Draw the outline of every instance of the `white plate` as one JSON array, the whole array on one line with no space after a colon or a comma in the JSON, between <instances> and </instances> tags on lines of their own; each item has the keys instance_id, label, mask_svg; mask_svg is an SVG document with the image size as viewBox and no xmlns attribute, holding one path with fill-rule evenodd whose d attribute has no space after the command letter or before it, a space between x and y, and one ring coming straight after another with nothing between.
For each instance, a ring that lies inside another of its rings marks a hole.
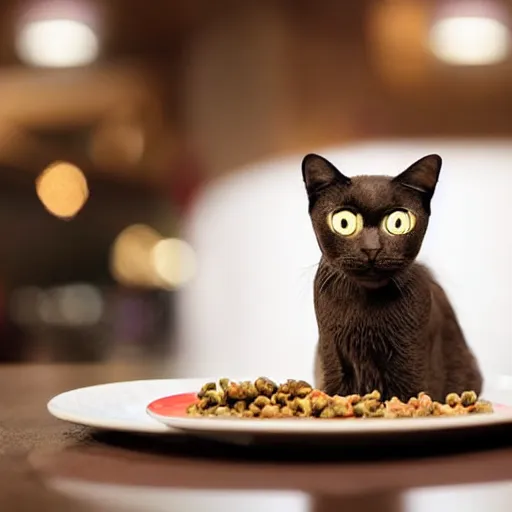
<instances>
[{"instance_id":1,"label":"white plate","mask_svg":"<svg viewBox=\"0 0 512 512\"><path fill-rule=\"evenodd\" d=\"M57 418L77 424L104 429L142 433L171 434L177 433L173 429L149 417L145 410L148 404L158 398L169 395L198 390L209 379L170 379L133 381L113 383L82 388L63 393L51 399L47 405L49 412Z\"/></svg>"},{"instance_id":2,"label":"white plate","mask_svg":"<svg viewBox=\"0 0 512 512\"><path fill-rule=\"evenodd\" d=\"M51 399L47 406L50 413L57 418L77 424L104 429L137 433L172 434L187 432L205 436L242 442L251 440L255 437L273 435L290 437L295 435L311 437L329 436L373 436L385 434L418 433L426 431L437 432L463 428L468 429L503 424L512 424L512 406L491 414L451 417L423 418L388 420L379 419L351 420L299 420L295 419L263 420L211 418L166 417L147 411L148 404L156 400L173 395L197 392L205 382L217 379L198 378L200 379L174 379L148 380L121 382L81 388L63 393Z\"/></svg>"}]
</instances>

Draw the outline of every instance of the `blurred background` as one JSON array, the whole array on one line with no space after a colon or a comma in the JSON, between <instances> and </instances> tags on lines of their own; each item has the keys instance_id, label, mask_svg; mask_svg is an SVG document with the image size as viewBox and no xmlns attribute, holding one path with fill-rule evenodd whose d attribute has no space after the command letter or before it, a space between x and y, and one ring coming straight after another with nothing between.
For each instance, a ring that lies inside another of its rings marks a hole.
<instances>
[{"instance_id":1,"label":"blurred background","mask_svg":"<svg viewBox=\"0 0 512 512\"><path fill-rule=\"evenodd\" d=\"M286 377L309 374L316 333L312 301L312 280L319 255L308 219L300 172L301 155L315 150L331 157L347 174L399 172L427 152L439 152L445 159L445 168L425 255L440 275L454 301L473 346L489 371L512 375L509 262L512 255L508 234L512 117L511 1L500 0L261 1L207 0L144 2L137 0L1 0L0 11L0 362L29 361L166 361L170 374L263 373L289 372ZM301 356L290 355L299 346Z\"/></svg>"}]
</instances>

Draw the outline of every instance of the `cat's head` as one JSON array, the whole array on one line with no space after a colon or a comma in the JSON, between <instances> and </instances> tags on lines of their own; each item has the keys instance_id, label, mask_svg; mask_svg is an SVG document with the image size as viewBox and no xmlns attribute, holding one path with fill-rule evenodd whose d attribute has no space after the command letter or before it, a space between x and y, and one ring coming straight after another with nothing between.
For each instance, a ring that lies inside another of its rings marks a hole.
<instances>
[{"instance_id":1,"label":"cat's head","mask_svg":"<svg viewBox=\"0 0 512 512\"><path fill-rule=\"evenodd\" d=\"M414 163L395 178L384 176L358 176L350 178L342 174L333 164L318 155L308 154L302 162L302 172L309 200L309 211L316 236L325 260L333 267L340 270L365 287L376 288L385 284L396 274L410 265L419 253L428 224L430 213L430 204L439 177L442 161L438 155L428 155Z\"/></svg>"}]
</instances>

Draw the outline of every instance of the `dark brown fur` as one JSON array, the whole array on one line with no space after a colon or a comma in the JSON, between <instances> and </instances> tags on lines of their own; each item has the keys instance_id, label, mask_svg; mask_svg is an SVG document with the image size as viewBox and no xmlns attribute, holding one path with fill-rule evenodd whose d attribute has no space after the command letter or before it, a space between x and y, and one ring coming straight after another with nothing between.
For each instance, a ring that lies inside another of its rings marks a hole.
<instances>
[{"instance_id":1,"label":"dark brown fur","mask_svg":"<svg viewBox=\"0 0 512 512\"><path fill-rule=\"evenodd\" d=\"M431 155L421 159L395 178L380 176L362 176L347 178L325 159L316 155L307 155L303 162L303 175L308 194L310 215L322 256L315 280L315 308L319 332L319 339L316 365L317 385L330 394L366 393L378 388L386 399L395 395L404 401L424 390L437 400L443 400L448 393L468 390L481 391L482 379L477 363L465 340L455 314L445 293L426 268L415 261L428 225L431 201L441 168L441 157ZM342 208L350 208L362 214L365 226L357 236L347 238L333 232L327 224L327 215ZM386 214L399 207L414 212L417 219L414 229L405 235L391 236L382 229L381 222ZM374 259L368 258L368 251L378 252Z\"/></svg>"}]
</instances>

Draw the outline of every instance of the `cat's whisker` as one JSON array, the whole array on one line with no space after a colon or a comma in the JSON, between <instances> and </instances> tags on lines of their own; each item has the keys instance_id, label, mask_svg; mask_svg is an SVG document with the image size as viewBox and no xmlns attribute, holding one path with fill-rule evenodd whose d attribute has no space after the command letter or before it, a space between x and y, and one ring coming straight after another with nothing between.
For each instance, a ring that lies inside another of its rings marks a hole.
<instances>
[{"instance_id":1,"label":"cat's whisker","mask_svg":"<svg viewBox=\"0 0 512 512\"><path fill-rule=\"evenodd\" d=\"M334 286L338 286L344 280L345 276L343 273L339 272L338 272L336 276L336 278L333 284Z\"/></svg>"},{"instance_id":2,"label":"cat's whisker","mask_svg":"<svg viewBox=\"0 0 512 512\"><path fill-rule=\"evenodd\" d=\"M327 274L325 278L324 277L319 286L319 288L318 293L321 294L325 291L326 286L333 275L331 274Z\"/></svg>"},{"instance_id":3,"label":"cat's whisker","mask_svg":"<svg viewBox=\"0 0 512 512\"><path fill-rule=\"evenodd\" d=\"M405 296L405 291L399 281L396 277L391 277L391 281L392 281L399 292L402 296Z\"/></svg>"},{"instance_id":4,"label":"cat's whisker","mask_svg":"<svg viewBox=\"0 0 512 512\"><path fill-rule=\"evenodd\" d=\"M319 294L323 293L329 284L333 277L337 275L336 271L333 269L328 269L325 276L322 280L319 285Z\"/></svg>"}]
</instances>

